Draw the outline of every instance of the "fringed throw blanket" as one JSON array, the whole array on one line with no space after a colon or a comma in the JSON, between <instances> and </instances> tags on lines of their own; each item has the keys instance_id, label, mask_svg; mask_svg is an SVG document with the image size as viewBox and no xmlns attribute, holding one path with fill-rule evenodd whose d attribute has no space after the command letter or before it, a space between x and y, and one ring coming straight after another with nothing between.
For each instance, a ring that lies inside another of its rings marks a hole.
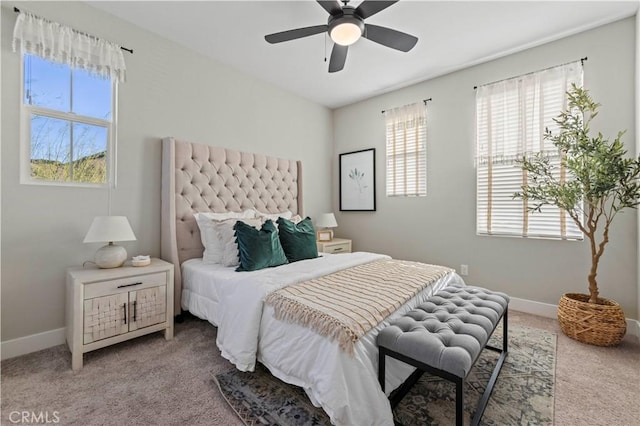
<instances>
[{"instance_id":1,"label":"fringed throw blanket","mask_svg":"<svg viewBox=\"0 0 640 426\"><path fill-rule=\"evenodd\" d=\"M352 355L356 341L426 287L454 270L447 267L392 259L371 262L278 290L268 295L264 302L274 307L275 315L277 319L305 326L332 340L337 340L342 350Z\"/></svg>"}]
</instances>

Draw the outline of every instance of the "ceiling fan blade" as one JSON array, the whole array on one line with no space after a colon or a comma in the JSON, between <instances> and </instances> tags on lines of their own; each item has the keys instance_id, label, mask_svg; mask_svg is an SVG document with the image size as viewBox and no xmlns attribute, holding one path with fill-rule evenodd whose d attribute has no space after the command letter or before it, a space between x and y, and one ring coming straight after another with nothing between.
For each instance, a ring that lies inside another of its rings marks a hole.
<instances>
[{"instance_id":1,"label":"ceiling fan blade","mask_svg":"<svg viewBox=\"0 0 640 426\"><path fill-rule=\"evenodd\" d=\"M413 48L419 39L414 36L395 30L388 28L369 24L365 24L365 30L363 37L380 44L400 51L407 52Z\"/></svg>"},{"instance_id":2,"label":"ceiling fan blade","mask_svg":"<svg viewBox=\"0 0 640 426\"><path fill-rule=\"evenodd\" d=\"M391 1L365 0L357 7L355 12L360 16L365 19L387 8L395 3L400 0Z\"/></svg>"},{"instance_id":3,"label":"ceiling fan blade","mask_svg":"<svg viewBox=\"0 0 640 426\"><path fill-rule=\"evenodd\" d=\"M329 68L329 72L332 73L342 70L344 67L348 50L348 46L343 46L338 44L334 44L331 55L330 59Z\"/></svg>"},{"instance_id":4,"label":"ceiling fan blade","mask_svg":"<svg viewBox=\"0 0 640 426\"><path fill-rule=\"evenodd\" d=\"M321 33L327 31L328 26L326 25L321 25L301 28L270 34L265 36L265 40L270 43L278 43L292 40L309 36Z\"/></svg>"},{"instance_id":5,"label":"ceiling fan blade","mask_svg":"<svg viewBox=\"0 0 640 426\"><path fill-rule=\"evenodd\" d=\"M317 4L318 2L327 12L333 16L337 15L341 13L342 13L342 9L338 1L336 0L327 0L325 1L317 0Z\"/></svg>"}]
</instances>

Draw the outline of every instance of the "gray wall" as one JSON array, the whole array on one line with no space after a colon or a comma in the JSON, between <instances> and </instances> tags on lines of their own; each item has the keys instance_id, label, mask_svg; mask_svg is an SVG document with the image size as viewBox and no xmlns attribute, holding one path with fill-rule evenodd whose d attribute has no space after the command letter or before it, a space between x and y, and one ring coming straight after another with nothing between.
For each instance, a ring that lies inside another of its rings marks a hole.
<instances>
[{"instance_id":1,"label":"gray wall","mask_svg":"<svg viewBox=\"0 0 640 426\"><path fill-rule=\"evenodd\" d=\"M134 49L135 55L125 54L129 80L119 88L118 187L113 191L112 213L128 216L138 240L124 244L130 254L159 255L160 211L160 137L171 135L199 142L303 160L304 168L305 213L313 216L334 209L339 223L336 234L354 239L354 249L389 253L395 257L441 263L458 268L461 263L469 264L468 282L504 290L517 297L555 304L563 291L586 291L586 271L590 257L585 243L475 236L475 172L473 165L474 86L587 56L585 79L595 98L604 105L597 129L610 136L620 129L628 129L625 140L634 152L634 24L633 18L339 109L334 112L242 74L112 16L81 3L14 2L34 12ZM107 212L107 190L19 185L19 57L10 47L15 14L4 1L1 10L2 123L0 154L1 164L1 328L2 341L63 327L65 268L91 259L99 245L81 243L93 217ZM384 120L379 110L431 97L435 100L429 104L428 197L419 199L385 199L384 194ZM613 226L612 239L603 259L599 276L602 295L621 301L628 317L638 318L637 241L637 212L626 211ZM376 146L378 211L374 213L338 213L337 153ZM327 170L333 169L333 186L327 184Z\"/></svg>"},{"instance_id":2,"label":"gray wall","mask_svg":"<svg viewBox=\"0 0 640 426\"><path fill-rule=\"evenodd\" d=\"M514 297L555 304L563 292L587 292L586 276L591 263L588 243L515 238L477 236L475 230L474 120L475 104L474 86L510 77L589 56L585 66L585 85L603 106L593 129L613 137L619 129L628 129L624 139L631 154L635 152L634 68L635 64L635 18L629 18L596 29L357 103L334 111L334 143L337 154L371 147L376 147L377 212L338 212L338 159L334 159L334 206L338 220L337 236L353 238L354 249L387 253L395 257L448 265L458 269L460 264L470 265L467 283L486 286L507 292ZM434 100L428 104L428 196L424 198L385 198L385 128L381 110L414 102L430 97ZM637 212L628 209L615 220L611 232L611 240L602 259L598 277L602 296L617 300L623 307L627 317L638 318L637 253Z\"/></svg>"},{"instance_id":3,"label":"gray wall","mask_svg":"<svg viewBox=\"0 0 640 426\"><path fill-rule=\"evenodd\" d=\"M127 82L119 86L117 178L118 186L112 193L112 214L127 215L138 240L123 244L130 255L141 254L160 255L160 189L161 137L174 136L197 142L301 160L304 164L304 212L312 217L331 208L331 188L326 179L333 155L332 142L332 115L330 110L247 76L82 3L15 2L32 12L134 49L134 55L125 53L128 74ZM94 216L107 214L107 190L27 185L19 184L19 155L20 55L11 51L12 30L17 15L3 2L1 17L2 100L1 167L2 171L1 254L2 341L63 327L65 268L91 259L99 244L83 244L82 240Z\"/></svg>"},{"instance_id":4,"label":"gray wall","mask_svg":"<svg viewBox=\"0 0 640 426\"><path fill-rule=\"evenodd\" d=\"M640 12L637 12L635 19L636 41L636 46L635 53L636 57L635 72L635 78L636 114L635 125L636 135L636 153L640 153ZM638 216L638 234L637 243L638 247L637 282L637 301L638 315L640 318L640 213Z\"/></svg>"}]
</instances>

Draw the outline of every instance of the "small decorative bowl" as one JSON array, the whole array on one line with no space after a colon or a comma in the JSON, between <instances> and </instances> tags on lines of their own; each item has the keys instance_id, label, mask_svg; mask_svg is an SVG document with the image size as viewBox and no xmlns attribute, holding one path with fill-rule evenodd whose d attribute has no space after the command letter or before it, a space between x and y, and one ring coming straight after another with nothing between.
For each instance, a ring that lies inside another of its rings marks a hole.
<instances>
[{"instance_id":1,"label":"small decorative bowl","mask_svg":"<svg viewBox=\"0 0 640 426\"><path fill-rule=\"evenodd\" d=\"M150 256L146 255L147 256L138 256L132 257L132 261L131 262L132 266L137 267L147 266L150 265L151 261Z\"/></svg>"}]
</instances>

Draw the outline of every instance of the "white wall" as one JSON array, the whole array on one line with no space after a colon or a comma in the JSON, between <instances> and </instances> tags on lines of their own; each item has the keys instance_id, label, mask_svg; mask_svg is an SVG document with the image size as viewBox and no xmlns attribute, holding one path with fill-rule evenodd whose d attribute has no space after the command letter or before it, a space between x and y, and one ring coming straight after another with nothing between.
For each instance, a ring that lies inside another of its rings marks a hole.
<instances>
[{"instance_id":1,"label":"white wall","mask_svg":"<svg viewBox=\"0 0 640 426\"><path fill-rule=\"evenodd\" d=\"M635 74L636 80L635 78L636 112L636 119L635 123L636 137L636 155L640 154L640 11L637 11L635 18L636 42L635 56L636 55ZM637 271L637 302L638 316L640 320L640 213L638 217L637 242L638 246Z\"/></svg>"},{"instance_id":2,"label":"white wall","mask_svg":"<svg viewBox=\"0 0 640 426\"><path fill-rule=\"evenodd\" d=\"M326 178L333 156L331 110L256 80L80 2L14 2L19 7L134 49L134 55L126 53L127 81L119 87L118 139L118 187L113 192L112 214L127 215L138 240L124 244L130 255L141 254L160 255L160 189L161 137L174 136L197 142L303 160L304 213L313 216L331 209L331 193ZM2 175L1 238L2 324L1 335L3 341L63 327L65 268L91 259L99 245L81 243L94 216L107 214L107 190L25 185L19 184L19 115L20 55L11 51L12 31L16 16L11 7L3 1L1 16L2 21L1 50L2 101L1 166Z\"/></svg>"},{"instance_id":3,"label":"white wall","mask_svg":"<svg viewBox=\"0 0 640 426\"><path fill-rule=\"evenodd\" d=\"M603 106L593 129L613 138L618 130L628 129L624 138L631 154L635 152L635 107L634 94L635 18L629 18L599 28L373 98L334 111L334 139L336 154L372 147L376 148L377 211L368 213L354 212L338 212L338 159L334 159L334 207L339 225L337 235L354 239L354 249L387 253L395 257L443 264L458 268L460 264L470 265L467 282L507 292L514 297L555 304L564 292L587 292L587 273L591 261L587 242L568 242L533 239L477 236L475 230L475 199L474 138L475 86L586 57L585 85ZM424 198L385 198L385 168L384 121L381 110L414 102L430 97L434 100L428 104L428 196ZM598 277L602 296L617 300L623 307L627 317L638 318L637 251L637 214L635 210L627 210L617 218L611 231L611 240L601 261Z\"/></svg>"}]
</instances>

